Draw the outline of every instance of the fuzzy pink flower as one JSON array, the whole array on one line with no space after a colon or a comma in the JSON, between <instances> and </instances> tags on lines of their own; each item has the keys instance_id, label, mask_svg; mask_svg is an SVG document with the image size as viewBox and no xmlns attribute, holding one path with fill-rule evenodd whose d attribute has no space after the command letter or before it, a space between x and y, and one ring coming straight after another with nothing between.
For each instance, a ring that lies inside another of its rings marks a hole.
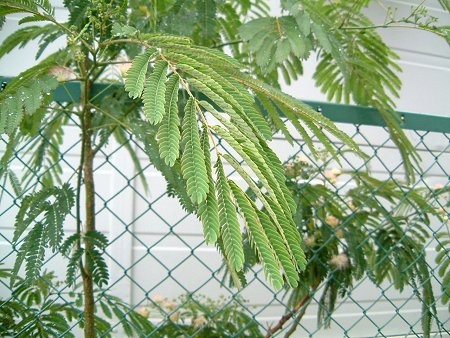
<instances>
[{"instance_id":1,"label":"fuzzy pink flower","mask_svg":"<svg viewBox=\"0 0 450 338\"><path fill-rule=\"evenodd\" d=\"M340 224L340 220L334 216L332 215L330 215L326 217L325 222L333 228L335 228Z\"/></svg>"},{"instance_id":2,"label":"fuzzy pink flower","mask_svg":"<svg viewBox=\"0 0 450 338\"><path fill-rule=\"evenodd\" d=\"M333 266L339 270L343 270L349 267L349 259L347 255L348 254L342 253L338 255L334 255L330 260L329 263Z\"/></svg>"}]
</instances>

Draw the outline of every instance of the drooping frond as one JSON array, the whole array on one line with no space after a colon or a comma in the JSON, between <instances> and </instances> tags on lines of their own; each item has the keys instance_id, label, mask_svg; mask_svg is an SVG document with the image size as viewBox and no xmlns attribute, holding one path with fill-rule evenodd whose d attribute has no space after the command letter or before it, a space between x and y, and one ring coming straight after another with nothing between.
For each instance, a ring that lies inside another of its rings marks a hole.
<instances>
[{"instance_id":1,"label":"drooping frond","mask_svg":"<svg viewBox=\"0 0 450 338\"><path fill-rule=\"evenodd\" d=\"M19 87L15 90L9 88L0 94L0 112L1 116L0 121L0 133L12 134L19 126L24 116L32 114L41 106L43 102L47 102L51 99L49 92L57 87L58 83L54 77L44 76L28 82L24 81L23 80L24 86L16 85Z\"/></svg>"},{"instance_id":2,"label":"drooping frond","mask_svg":"<svg viewBox=\"0 0 450 338\"><path fill-rule=\"evenodd\" d=\"M39 274L44 262L45 249L47 246L45 235L44 233L45 229L43 223L37 222L27 235L24 240L19 249L13 270L11 280L11 285L13 285L23 261L25 261L25 269L26 271L25 276L26 280L30 282L38 278Z\"/></svg>"},{"instance_id":3,"label":"drooping frond","mask_svg":"<svg viewBox=\"0 0 450 338\"><path fill-rule=\"evenodd\" d=\"M438 275L442 278L441 285L442 292L441 301L444 305L449 303L448 308L450 312L450 302L449 304L450 296L450 234L447 232L441 232L435 237L438 241L438 245L436 247L437 254L435 260L438 265Z\"/></svg>"},{"instance_id":4,"label":"drooping frond","mask_svg":"<svg viewBox=\"0 0 450 338\"><path fill-rule=\"evenodd\" d=\"M153 71L149 77L146 83L146 87L143 94L144 111L148 119L151 124L158 124L162 119L165 113L165 99L166 83L167 62L163 61L158 61L155 65ZM145 76L146 69L144 73Z\"/></svg>"},{"instance_id":5,"label":"drooping frond","mask_svg":"<svg viewBox=\"0 0 450 338\"><path fill-rule=\"evenodd\" d=\"M172 170L182 174L184 187L178 186L180 199L185 203L185 193L193 205L198 205L198 214L203 224L205 237L208 243L216 243L223 248L223 254L234 271L239 271L241 263L237 238L237 233L233 235L236 224L224 225L237 219L236 208L231 208L233 201L227 203L223 194L217 199L219 186L230 191L232 183L221 184L218 177L214 178L209 169L212 165L210 156L206 156L209 144L207 135L217 135L233 149L233 154L224 154L216 144L212 144L220 159L225 159L237 172L255 194L266 210L264 223L270 223L271 230L264 235L259 234L252 237L255 241L255 247L267 247L268 243L259 243L269 237L279 243L272 249L289 284L297 285L298 273L305 267L306 261L301 246L301 239L293 220L296 204L285 184L284 171L280 161L265 141L271 138L271 129L262 115L268 113L278 126L284 125L279 116L282 112L306 139L306 143L314 150L314 145L311 134L317 134L317 138L336 156L336 150L329 138L337 138L357 153L362 154L354 141L322 115L291 97L242 72L242 66L235 60L220 52L192 45L187 42L177 43L170 37L137 34L132 36L144 39L146 44L154 46L172 73L169 79L164 97L165 111L158 128L157 144L165 165L157 165L162 169L167 165L172 166ZM178 112L175 100L179 82L188 98L182 125L178 125ZM146 80L148 70L140 65L141 84ZM204 128L201 142L197 118L201 118ZM276 287L280 286L280 277L271 277ZM262 190L252 181L255 176L261 182ZM163 100L163 94L154 94L153 100ZM217 217L217 203L222 213ZM227 211L226 218L222 219L223 210ZM178 139L178 129L181 129L181 140ZM138 97L141 93L139 88L134 97ZM285 126L283 131L292 138ZM163 62L156 61L155 69ZM269 265L265 271L274 270ZM181 151L181 162L177 157ZM165 174L168 179L173 175ZM275 276L275 271L269 273Z\"/></svg>"},{"instance_id":6,"label":"drooping frond","mask_svg":"<svg viewBox=\"0 0 450 338\"><path fill-rule=\"evenodd\" d=\"M209 189L207 172L204 155L200 143L200 138L197 120L196 108L193 100L190 98L185 108L185 114L183 122L182 138L181 141L183 145L181 164L182 175L186 181L187 192L194 204L198 204L202 202L206 199Z\"/></svg>"},{"instance_id":7,"label":"drooping frond","mask_svg":"<svg viewBox=\"0 0 450 338\"><path fill-rule=\"evenodd\" d=\"M258 255L263 264L264 271L267 279L269 280L276 290L282 289L284 282L281 273L280 263L272 246L273 245L267 236L256 211L257 207L248 197L233 181L229 180L229 184L235 200L244 219L246 227L249 235L256 248Z\"/></svg>"},{"instance_id":8,"label":"drooping frond","mask_svg":"<svg viewBox=\"0 0 450 338\"><path fill-rule=\"evenodd\" d=\"M41 37L41 40L47 35L56 31L58 27L52 24L42 26L28 26L20 29L16 31L11 34L4 40L0 46L0 58L12 51L15 48L22 48L31 41Z\"/></svg>"},{"instance_id":9,"label":"drooping frond","mask_svg":"<svg viewBox=\"0 0 450 338\"><path fill-rule=\"evenodd\" d=\"M169 196L178 197L184 209L191 213L195 212L195 208L186 190L186 185L181 173L181 167L179 159L176 160L174 165L170 167L161 159L159 151L159 146L157 142L157 133L154 126L152 126L139 120L132 120L131 126L134 134L142 141L145 147L145 151L153 166L162 173L168 183L167 188Z\"/></svg>"},{"instance_id":10,"label":"drooping frond","mask_svg":"<svg viewBox=\"0 0 450 338\"><path fill-rule=\"evenodd\" d=\"M205 240L207 244L216 243L219 237L220 231L220 227L218 205L214 180L212 174L210 147L208 139L209 136L207 128L204 128L202 134L201 143L205 159L205 161L208 177L208 183L209 189L206 200L199 205L198 212L203 225L203 231Z\"/></svg>"},{"instance_id":11,"label":"drooping frond","mask_svg":"<svg viewBox=\"0 0 450 338\"><path fill-rule=\"evenodd\" d=\"M265 96L270 99L279 106L283 107L291 112L290 116L288 116L289 121L300 121L309 126L315 125L318 129L322 128L339 139L353 151L354 151L360 156L365 157L364 153L362 153L359 147L354 140L335 126L333 122L316 111L287 94L281 92L272 88L261 81L242 75L237 79L255 92ZM324 143L332 143L324 133L318 136L319 142ZM331 155L336 156L336 150L332 150Z\"/></svg>"},{"instance_id":12,"label":"drooping frond","mask_svg":"<svg viewBox=\"0 0 450 338\"><path fill-rule=\"evenodd\" d=\"M223 165L219 158L216 163L216 169L217 181L216 186L218 197L219 214L220 230L223 240L224 251L231 267L233 270L238 271L242 270L244 262L244 254L242 244L242 235L234 204L233 203L231 197L231 191L226 177L224 172Z\"/></svg>"},{"instance_id":13,"label":"drooping frond","mask_svg":"<svg viewBox=\"0 0 450 338\"><path fill-rule=\"evenodd\" d=\"M267 214L258 211L259 217L263 225L270 242L274 244L273 248L276 252L277 256L281 263L285 272L289 285L295 287L298 281L298 274L297 267L304 267L305 263L304 258L297 262L287 240L280 224L280 220L277 218L277 214L274 210L276 203L268 195L264 195L261 190L239 163L231 156L227 154L222 155L227 161L241 176L258 199L262 203L266 210ZM284 223L284 226L291 226L289 224Z\"/></svg>"},{"instance_id":14,"label":"drooping frond","mask_svg":"<svg viewBox=\"0 0 450 338\"><path fill-rule=\"evenodd\" d=\"M0 16L13 13L27 13L32 15L27 17L26 17L20 21L26 22L29 21L38 21L47 20L55 22L57 21L54 17L54 9L49 0L38 0L34 1L26 0L3 0L0 4Z\"/></svg>"},{"instance_id":15,"label":"drooping frond","mask_svg":"<svg viewBox=\"0 0 450 338\"><path fill-rule=\"evenodd\" d=\"M4 90L0 92L0 133L6 133L11 135L18 127L22 121L24 116L28 115L28 120L32 120L32 115L44 105L50 102L52 98L50 94L57 87L58 83L54 77L49 74L51 68L66 56L65 52L61 51L53 54L48 57L40 63L23 72L13 79Z\"/></svg>"},{"instance_id":16,"label":"drooping frond","mask_svg":"<svg viewBox=\"0 0 450 338\"><path fill-rule=\"evenodd\" d=\"M90 250L85 250L86 264L89 268L92 273L94 283L100 287L107 284L109 279L109 274L107 265L103 255L100 251L95 248L88 249Z\"/></svg>"},{"instance_id":17,"label":"drooping frond","mask_svg":"<svg viewBox=\"0 0 450 338\"><path fill-rule=\"evenodd\" d=\"M61 188L57 187L48 187L27 196L23 198L19 211L16 217L15 230L13 238L13 243L20 243L22 236L30 225L35 224L33 228L24 238L19 250L18 255L13 273L12 284L17 275L21 265L24 260L27 272L26 278L29 282L39 277L39 273L43 262L45 248L51 247L54 252L61 244L63 236L63 223L65 219L70 212L75 202L74 191L69 185L65 184Z\"/></svg>"},{"instance_id":18,"label":"drooping frond","mask_svg":"<svg viewBox=\"0 0 450 338\"><path fill-rule=\"evenodd\" d=\"M180 119L178 113L178 103L179 79L177 75L172 75L167 82L167 88L165 96L165 114L159 127L157 135L159 147L159 152L162 158L168 166L172 167L179 156L180 140L181 137L180 132Z\"/></svg>"},{"instance_id":19,"label":"drooping frond","mask_svg":"<svg viewBox=\"0 0 450 338\"><path fill-rule=\"evenodd\" d=\"M132 98L136 98L140 97L144 88L144 84L150 60L156 52L156 49L148 49L145 53L136 57L133 62L131 68L127 71L127 77L125 83L125 90L129 92L129 96Z\"/></svg>"}]
</instances>

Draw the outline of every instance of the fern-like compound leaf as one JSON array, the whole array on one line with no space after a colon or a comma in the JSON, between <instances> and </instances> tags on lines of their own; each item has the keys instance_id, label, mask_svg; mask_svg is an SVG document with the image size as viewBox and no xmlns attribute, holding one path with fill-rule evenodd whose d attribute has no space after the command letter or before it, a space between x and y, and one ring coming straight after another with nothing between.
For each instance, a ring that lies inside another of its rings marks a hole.
<instances>
[{"instance_id":1,"label":"fern-like compound leaf","mask_svg":"<svg viewBox=\"0 0 450 338\"><path fill-rule=\"evenodd\" d=\"M159 152L161 157L168 166L172 167L179 156L180 144L180 121L178 113L178 96L179 76L173 75L168 79L165 101L166 103L165 108L166 112L162 121L159 127L157 135L159 147Z\"/></svg>"},{"instance_id":2,"label":"fern-like compound leaf","mask_svg":"<svg viewBox=\"0 0 450 338\"><path fill-rule=\"evenodd\" d=\"M212 174L210 149L208 138L208 129L205 127L202 134L201 143L204 154L208 178L209 191L206 200L199 205L198 212L203 225L203 231L205 240L207 244L216 243L219 237L220 231L218 205L214 181Z\"/></svg>"},{"instance_id":3,"label":"fern-like compound leaf","mask_svg":"<svg viewBox=\"0 0 450 338\"><path fill-rule=\"evenodd\" d=\"M183 153L181 160L181 169L183 177L186 182L187 192L193 203L198 204L202 202L206 199L209 189L207 172L204 155L200 143L200 138L197 120L196 109L193 99L191 98L186 105L182 131L182 139L181 141L184 146Z\"/></svg>"},{"instance_id":4,"label":"fern-like compound leaf","mask_svg":"<svg viewBox=\"0 0 450 338\"><path fill-rule=\"evenodd\" d=\"M0 133L5 133L11 135L19 126L22 121L25 114L32 114L45 102L50 100L50 92L57 87L58 83L54 77L44 75L42 76L37 72L34 78L27 71L19 75L18 79L11 82L4 91L0 93ZM49 70L46 66L42 66L40 71L44 72Z\"/></svg>"},{"instance_id":5,"label":"fern-like compound leaf","mask_svg":"<svg viewBox=\"0 0 450 338\"><path fill-rule=\"evenodd\" d=\"M239 222L237 216L236 209L231 198L231 191L226 177L224 172L223 165L219 158L216 163L216 177L217 175L216 187L218 195L219 216L220 228L223 241L224 251L229 262L231 268L236 271L242 270L244 262L245 261L242 243L242 235Z\"/></svg>"},{"instance_id":6,"label":"fern-like compound leaf","mask_svg":"<svg viewBox=\"0 0 450 338\"><path fill-rule=\"evenodd\" d=\"M100 287L107 284L109 279L109 274L107 265L103 255L98 250L94 248L90 248L89 250L85 250L86 265L87 265L92 273L94 283Z\"/></svg>"},{"instance_id":7,"label":"fern-like compound leaf","mask_svg":"<svg viewBox=\"0 0 450 338\"><path fill-rule=\"evenodd\" d=\"M297 287L299 279L299 275L297 269L297 265L293 259L288 246L285 243L283 236L278 232L276 227L268 215L258 209L254 210L256 211L267 236L283 268L288 284L293 288Z\"/></svg>"},{"instance_id":8,"label":"fern-like compound leaf","mask_svg":"<svg viewBox=\"0 0 450 338\"><path fill-rule=\"evenodd\" d=\"M102 233L98 231L94 230L95 231L89 231L85 233L83 237L85 242L88 242L94 246L102 250L106 249L109 243L108 238Z\"/></svg>"},{"instance_id":9,"label":"fern-like compound leaf","mask_svg":"<svg viewBox=\"0 0 450 338\"><path fill-rule=\"evenodd\" d=\"M127 73L127 77L125 81L125 90L129 92L129 97L134 98L140 98L143 90L149 63L156 52L156 49L150 48L144 53L136 57Z\"/></svg>"},{"instance_id":10,"label":"fern-like compound leaf","mask_svg":"<svg viewBox=\"0 0 450 338\"><path fill-rule=\"evenodd\" d=\"M15 279L22 263L25 261L27 273L27 280L32 281L39 276L40 269L43 263L45 248L50 247L55 251L60 246L63 235L63 223L74 204L74 193L72 188L66 184L61 187L48 187L27 196L23 198L19 211L16 217L15 229L13 242L17 244L25 231L32 223L36 223L33 228L25 237L20 247L12 281ZM38 221L41 215L43 215L42 221Z\"/></svg>"},{"instance_id":11,"label":"fern-like compound leaf","mask_svg":"<svg viewBox=\"0 0 450 338\"><path fill-rule=\"evenodd\" d=\"M146 82L147 84L143 94L144 107L144 111L148 119L151 124L156 124L160 123L165 113L165 104L166 84L167 62L163 61L157 61L154 67L153 71Z\"/></svg>"},{"instance_id":12,"label":"fern-like compound leaf","mask_svg":"<svg viewBox=\"0 0 450 338\"><path fill-rule=\"evenodd\" d=\"M80 240L81 236L79 233L76 233L66 238L62 245L60 247L60 251L63 256L69 257L72 249L77 242L78 241Z\"/></svg>"},{"instance_id":13,"label":"fern-like compound leaf","mask_svg":"<svg viewBox=\"0 0 450 338\"><path fill-rule=\"evenodd\" d=\"M280 264L272 247L272 245L265 232L256 212L257 206L248 197L233 181L229 180L229 184L235 200L239 208L239 210L245 221L245 224L248 230L248 233L256 249L261 262L263 266L266 277L274 287L276 290L280 290L284 284L283 278L281 272Z\"/></svg>"},{"instance_id":14,"label":"fern-like compound leaf","mask_svg":"<svg viewBox=\"0 0 450 338\"><path fill-rule=\"evenodd\" d=\"M76 283L77 277L77 273L79 269L80 265L80 262L84 254L84 248L79 247L81 248L76 249L70 257L69 261L67 265L66 274L66 282L69 287L74 286Z\"/></svg>"},{"instance_id":15,"label":"fern-like compound leaf","mask_svg":"<svg viewBox=\"0 0 450 338\"><path fill-rule=\"evenodd\" d=\"M22 200L21 205L19 211L16 216L14 236L13 237L13 242L18 242L20 238L25 231L31 223L35 221L41 214L45 212L50 204L47 200L54 192L54 188L46 188L42 190L26 196Z\"/></svg>"},{"instance_id":16,"label":"fern-like compound leaf","mask_svg":"<svg viewBox=\"0 0 450 338\"><path fill-rule=\"evenodd\" d=\"M61 243L64 234L63 227L63 223L66 217L70 212L75 202L75 195L73 190L67 183L60 188L55 188L55 198L54 203L49 203L47 206L44 220L45 220L46 237L48 238L48 244L53 250L54 253Z\"/></svg>"},{"instance_id":17,"label":"fern-like compound leaf","mask_svg":"<svg viewBox=\"0 0 450 338\"><path fill-rule=\"evenodd\" d=\"M45 248L47 247L46 239L44 233L45 229L42 223L36 223L32 230L28 234L25 239L18 254L19 255L24 255L26 264L25 265L25 269L26 271L25 275L28 282L32 282L39 277L40 271L43 265L44 261ZM14 275L18 275L17 274L21 266L14 266ZM23 246L24 250L21 250Z\"/></svg>"},{"instance_id":18,"label":"fern-like compound leaf","mask_svg":"<svg viewBox=\"0 0 450 338\"><path fill-rule=\"evenodd\" d=\"M6 54L10 52L16 47L22 48L31 41L39 37L39 36L48 34L56 30L58 26L51 24L41 26L29 26L19 29L11 34L4 40L0 46L0 59Z\"/></svg>"},{"instance_id":19,"label":"fern-like compound leaf","mask_svg":"<svg viewBox=\"0 0 450 338\"><path fill-rule=\"evenodd\" d=\"M304 267L304 259L302 253L294 255L285 233L286 228L291 227L292 231L296 231L296 227L284 215L276 201L269 196L262 193L260 188L256 184L250 176L236 160L228 154L222 155L227 161L239 174L244 180L252 191L263 205L267 214L263 213L258 213L260 219L263 225L267 235L272 243L278 243L274 248L286 274L290 286L296 287L298 279L298 270ZM295 236L293 241L291 237L292 244L298 239ZM298 243L298 249L301 250L300 244ZM297 260L295 256L298 256L298 262Z\"/></svg>"}]
</instances>

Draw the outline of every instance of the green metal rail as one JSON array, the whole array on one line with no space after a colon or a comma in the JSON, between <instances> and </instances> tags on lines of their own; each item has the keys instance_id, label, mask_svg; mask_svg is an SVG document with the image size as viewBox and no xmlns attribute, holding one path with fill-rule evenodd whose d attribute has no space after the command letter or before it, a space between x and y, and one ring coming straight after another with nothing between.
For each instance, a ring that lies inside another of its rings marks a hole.
<instances>
[{"instance_id":1,"label":"green metal rail","mask_svg":"<svg viewBox=\"0 0 450 338\"><path fill-rule=\"evenodd\" d=\"M385 123L379 112L375 109L370 107L331 103L316 101L305 100L304 102L323 114L325 116L335 122L379 126L385 126ZM401 121L401 125L402 129L417 130L439 132L450 132L450 112L446 116L424 114L420 113L397 111ZM77 102L80 98L81 93L80 84L77 82L70 82L59 86L54 93L54 100L60 102ZM117 88L117 84L101 83L97 83L92 88L91 96L97 100L101 99ZM11 81L12 77L0 77L0 83L7 83Z\"/></svg>"}]
</instances>

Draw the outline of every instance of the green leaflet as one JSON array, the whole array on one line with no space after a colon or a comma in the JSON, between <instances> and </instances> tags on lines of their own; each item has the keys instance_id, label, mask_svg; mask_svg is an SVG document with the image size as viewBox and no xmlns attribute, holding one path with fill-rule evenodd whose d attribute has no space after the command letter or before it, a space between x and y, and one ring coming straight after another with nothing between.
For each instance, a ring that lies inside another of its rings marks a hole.
<instances>
[{"instance_id":1,"label":"green leaflet","mask_svg":"<svg viewBox=\"0 0 450 338\"><path fill-rule=\"evenodd\" d=\"M305 257L302 249L301 248L300 238L296 227L291 217L285 214L279 204L277 199L263 194L260 189L237 161L231 156L227 154L222 155L227 161L240 175L263 204L267 212L270 216L269 221L275 228L280 237L281 243L288 249L285 252L288 256L292 266L298 271L303 270L306 264ZM291 272L291 279L294 276ZM286 269L291 270L288 266ZM284 264L288 264L286 260ZM292 265L293 261L296 265Z\"/></svg>"},{"instance_id":2,"label":"green leaflet","mask_svg":"<svg viewBox=\"0 0 450 338\"><path fill-rule=\"evenodd\" d=\"M214 181L212 174L210 149L208 138L209 137L207 128L204 126L201 141L201 143L204 155L208 177L208 181L209 189L207 199L199 205L198 212L203 225L203 231L205 240L207 244L215 243L219 237L220 230L218 205L215 188Z\"/></svg>"},{"instance_id":3,"label":"green leaflet","mask_svg":"<svg viewBox=\"0 0 450 338\"><path fill-rule=\"evenodd\" d=\"M242 243L242 235L239 222L237 216L235 207L231 199L231 192L224 172L223 165L219 158L216 163L216 174L217 178L216 187L218 195L219 217L220 229L223 240L224 251L229 262L231 268L236 271L242 270L244 262L245 261Z\"/></svg>"},{"instance_id":4,"label":"green leaflet","mask_svg":"<svg viewBox=\"0 0 450 338\"><path fill-rule=\"evenodd\" d=\"M293 288L297 287L299 279L298 269L297 268L295 262L290 254L289 247L286 246L285 241L282 236L277 230L275 226L272 222L268 215L258 209L255 209L267 236L282 266L285 273L288 284Z\"/></svg>"},{"instance_id":5,"label":"green leaflet","mask_svg":"<svg viewBox=\"0 0 450 338\"><path fill-rule=\"evenodd\" d=\"M34 281L39 275L42 266L44 262L44 256L46 244L44 233L44 226L40 223L36 223L32 229L25 238L18 252L14 267L12 272L11 283L13 286L24 259L26 262L25 268L26 272L26 281Z\"/></svg>"},{"instance_id":6,"label":"green leaflet","mask_svg":"<svg viewBox=\"0 0 450 338\"><path fill-rule=\"evenodd\" d=\"M185 107L185 113L182 130L182 137L181 141L184 146L183 153L181 160L181 169L183 177L186 181L187 192L193 203L198 204L202 202L206 199L209 190L207 173L204 156L200 144L200 139L197 121L196 108L193 100L191 97Z\"/></svg>"},{"instance_id":7,"label":"green leaflet","mask_svg":"<svg viewBox=\"0 0 450 338\"><path fill-rule=\"evenodd\" d=\"M75 286L77 278L77 274L79 269L80 264L80 260L81 260L84 254L84 250L83 248L79 248L74 251L70 257L69 261L67 265L66 275L66 279L65 280L68 286Z\"/></svg>"},{"instance_id":8,"label":"green leaflet","mask_svg":"<svg viewBox=\"0 0 450 338\"><path fill-rule=\"evenodd\" d=\"M128 25L124 25L114 21L111 31L112 36L134 36L138 34L139 32L136 28Z\"/></svg>"},{"instance_id":9,"label":"green leaflet","mask_svg":"<svg viewBox=\"0 0 450 338\"><path fill-rule=\"evenodd\" d=\"M272 168L269 167L269 162L264 159L265 157L262 150L259 146L259 144L255 144L246 138L246 135L240 133L234 128L232 124L228 123L227 124L225 119L223 122L229 130L228 131L218 125L212 126L212 129L232 147L243 158L245 162L257 176L272 198L280 204L280 209L287 210L291 208L286 200L285 196L282 191L279 183L275 178Z\"/></svg>"},{"instance_id":10,"label":"green leaflet","mask_svg":"<svg viewBox=\"0 0 450 338\"><path fill-rule=\"evenodd\" d=\"M28 26L20 29L16 31L11 34L4 40L0 46L0 59L6 54L10 52L16 47L22 48L31 41L37 38L42 35L44 36L48 34L57 30L58 28L56 25L52 24L41 26Z\"/></svg>"},{"instance_id":11,"label":"green leaflet","mask_svg":"<svg viewBox=\"0 0 450 338\"><path fill-rule=\"evenodd\" d=\"M27 280L31 281L38 277L43 262L45 249L49 247L56 251L62 242L63 232L63 223L65 219L70 212L75 202L74 190L67 183L60 187L49 187L35 193L28 195L23 198L19 211L16 217L15 229L13 242L17 244L25 231L32 223L36 223L33 228L24 238L19 250L11 282L13 283L23 261L26 263L27 276ZM39 222L35 221L43 214L43 219Z\"/></svg>"},{"instance_id":12,"label":"green leaflet","mask_svg":"<svg viewBox=\"0 0 450 338\"><path fill-rule=\"evenodd\" d=\"M229 132L218 126L212 128L231 145L242 157L252 169L275 200L280 202L284 211L289 210L294 214L296 206L289 191L286 188L284 180L284 172L279 161L274 153L272 152L263 139L257 137L257 143L253 144L251 139L247 138L248 134L243 133L236 128L232 123L223 117L210 105L207 102L201 101L200 104L213 114L224 126L228 128ZM286 218L290 219L292 216L288 213Z\"/></svg>"},{"instance_id":13,"label":"green leaflet","mask_svg":"<svg viewBox=\"0 0 450 338\"><path fill-rule=\"evenodd\" d=\"M263 95L257 93L257 99L256 103L259 105L260 109L266 112L269 119L271 120L275 130L280 130L283 134L287 141L291 144L293 144L292 136L287 129L286 126L280 117L280 113L276 109L273 103Z\"/></svg>"},{"instance_id":14,"label":"green leaflet","mask_svg":"<svg viewBox=\"0 0 450 338\"><path fill-rule=\"evenodd\" d=\"M172 75L167 82L167 88L165 96L165 101L166 103L165 108L166 112L160 125L157 134L160 156L168 166L172 167L179 155L180 141L180 121L178 113L178 95L179 77L175 75Z\"/></svg>"},{"instance_id":15,"label":"green leaflet","mask_svg":"<svg viewBox=\"0 0 450 338\"><path fill-rule=\"evenodd\" d=\"M45 75L41 77L38 75L32 80L28 78L28 74L24 72L18 78L18 79L11 82L11 86L2 92L0 96L0 134L5 133L10 135L16 131L22 121L25 114L32 114L36 112L44 102L48 101L50 98L49 92L56 88L58 83L54 77L47 76ZM42 70L47 71L48 69L45 65Z\"/></svg>"},{"instance_id":16,"label":"green leaflet","mask_svg":"<svg viewBox=\"0 0 450 338\"><path fill-rule=\"evenodd\" d=\"M326 131L335 136L361 157L365 158L366 156L361 150L356 142L346 134L337 128L333 123L333 122L321 114L315 111L310 107L302 103L291 96L268 86L268 85L261 81L247 76L243 74L236 74L236 80L247 86L257 94L265 96L270 99L275 103L283 106L292 112L292 121L295 120L300 119L306 122L310 125L314 124L318 127L322 127ZM322 132L317 138L322 143L330 142L327 136ZM335 149L331 154L336 157L337 155Z\"/></svg>"},{"instance_id":17,"label":"green leaflet","mask_svg":"<svg viewBox=\"0 0 450 338\"><path fill-rule=\"evenodd\" d=\"M127 77L125 81L125 90L129 92L129 97L134 99L140 97L144 88L144 84L150 60L156 53L156 49L150 48L143 54L136 57L127 73Z\"/></svg>"},{"instance_id":18,"label":"green leaflet","mask_svg":"<svg viewBox=\"0 0 450 338\"><path fill-rule=\"evenodd\" d=\"M162 119L165 113L165 99L166 83L165 85L167 69L168 64L164 61L157 61L152 72L147 81L146 87L143 94L144 107L144 111L148 119L151 124L158 124Z\"/></svg>"},{"instance_id":19,"label":"green leaflet","mask_svg":"<svg viewBox=\"0 0 450 338\"><path fill-rule=\"evenodd\" d=\"M107 265L101 252L95 248L90 248L89 250L85 250L86 265L88 266L92 274L93 279L94 283L101 287L107 284L109 279L109 274Z\"/></svg>"},{"instance_id":20,"label":"green leaflet","mask_svg":"<svg viewBox=\"0 0 450 338\"><path fill-rule=\"evenodd\" d=\"M279 159L273 150L266 143L262 141L260 145L262 149L262 153L265 161L269 163L269 167L271 168L283 194L285 199L288 204L292 214L295 214L297 205L293 198L291 191L287 188L285 178L286 178L284 169Z\"/></svg>"},{"instance_id":21,"label":"green leaflet","mask_svg":"<svg viewBox=\"0 0 450 338\"><path fill-rule=\"evenodd\" d=\"M264 229L259 219L256 211L257 207L248 197L233 181L229 180L229 184L235 200L244 219L250 236L257 250L258 255L263 266L266 277L277 291L283 287L284 283L280 270L280 265L271 243L264 231Z\"/></svg>"}]
</instances>

